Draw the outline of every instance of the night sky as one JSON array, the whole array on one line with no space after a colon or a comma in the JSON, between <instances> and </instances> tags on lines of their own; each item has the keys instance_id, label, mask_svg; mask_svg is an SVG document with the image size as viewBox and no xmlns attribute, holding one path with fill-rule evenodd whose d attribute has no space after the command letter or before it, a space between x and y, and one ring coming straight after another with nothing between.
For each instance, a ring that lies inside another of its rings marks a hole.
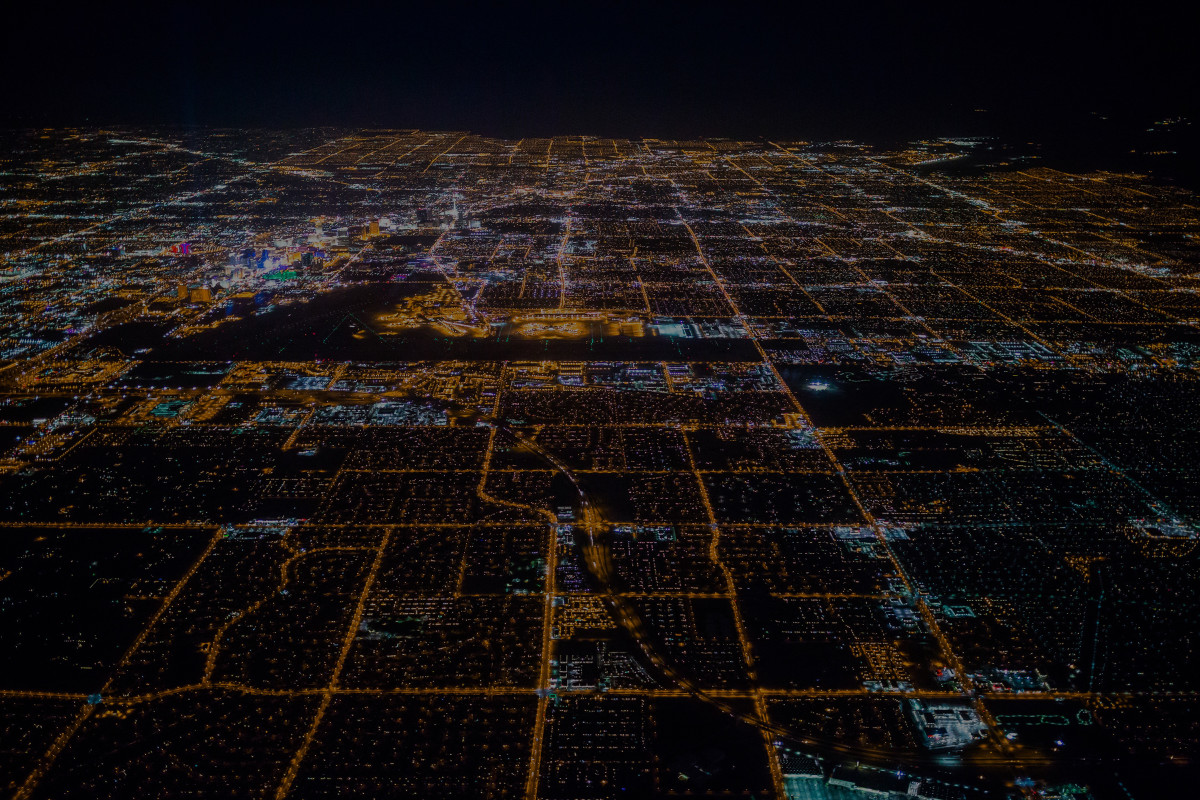
<instances>
[{"instance_id":1,"label":"night sky","mask_svg":"<svg viewBox=\"0 0 1200 800\"><path fill-rule=\"evenodd\" d=\"M134 11L117 4L96 4L79 12L51 2L9 13L2 36L7 124L153 124L275 126L346 125L467 129L495 136L574 134L675 137L706 136L882 139L998 132L1032 136L1096 112L1143 121L1188 112L1195 104L1197 71L1192 44L1195 27L1187 19L1138 3L1117 11L1090 4L954 4L772 4L572 3L541 4L430 3L410 4L301 3L163 4L153 11Z\"/></svg>"}]
</instances>

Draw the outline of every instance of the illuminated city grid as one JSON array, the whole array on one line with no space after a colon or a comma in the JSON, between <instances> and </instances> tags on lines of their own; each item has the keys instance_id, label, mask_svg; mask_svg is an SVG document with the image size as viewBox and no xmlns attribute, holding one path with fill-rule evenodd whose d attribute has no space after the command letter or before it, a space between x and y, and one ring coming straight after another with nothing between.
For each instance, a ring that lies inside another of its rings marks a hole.
<instances>
[{"instance_id":1,"label":"illuminated city grid","mask_svg":"<svg viewBox=\"0 0 1200 800\"><path fill-rule=\"evenodd\" d=\"M957 171L984 143L942 139L889 150L844 142L629 141L580 137L500 141L458 131L68 131L7 134L0 186L0 420L0 782L13 797L792 797L1080 797L1128 797L1116 791L1199 755L1200 611L1197 577L1200 208L1191 194L1124 173L1069 174L1030 163Z\"/></svg>"}]
</instances>

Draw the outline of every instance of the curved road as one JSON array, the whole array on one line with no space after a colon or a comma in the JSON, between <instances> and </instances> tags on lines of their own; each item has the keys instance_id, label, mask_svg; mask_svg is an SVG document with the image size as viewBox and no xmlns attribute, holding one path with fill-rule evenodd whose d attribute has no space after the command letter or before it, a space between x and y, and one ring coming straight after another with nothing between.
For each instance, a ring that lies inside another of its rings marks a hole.
<instances>
[{"instance_id":1,"label":"curved road","mask_svg":"<svg viewBox=\"0 0 1200 800\"><path fill-rule=\"evenodd\" d=\"M616 571L607 534L602 528L602 518L572 470L553 453L515 429L503 420L473 408L466 409L471 417L489 424L544 460L569 481L577 495L586 538L583 542L576 541L585 567L608 604L614 621L629 634L647 660L664 680L731 717L763 731L778 739L789 739L799 747L826 755L909 765L946 766L947 754L895 750L858 746L798 733L737 708L725 699L708 693L675 667L658 651L639 611L629 599L621 595L615 588ZM997 753L978 753L961 763L970 766L1031 766L1035 764L1064 763L1064 758L1033 755L1017 759Z\"/></svg>"}]
</instances>

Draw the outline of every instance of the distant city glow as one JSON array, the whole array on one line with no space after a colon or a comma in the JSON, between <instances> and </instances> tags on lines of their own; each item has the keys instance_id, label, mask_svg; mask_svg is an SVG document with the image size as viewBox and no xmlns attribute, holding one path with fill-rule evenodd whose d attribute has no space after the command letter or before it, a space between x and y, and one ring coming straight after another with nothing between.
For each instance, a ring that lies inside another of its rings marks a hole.
<instances>
[{"instance_id":1,"label":"distant city glow","mask_svg":"<svg viewBox=\"0 0 1200 800\"><path fill-rule=\"evenodd\" d=\"M1196 764L1200 637L1196 444L1200 443L1200 202L1159 179L1115 171L1063 171L973 136L877 147L853 142L620 139L580 136L502 140L461 131L79 129L9 131L0 202L0 759L15 797L705 797L1127 800Z\"/></svg>"}]
</instances>

